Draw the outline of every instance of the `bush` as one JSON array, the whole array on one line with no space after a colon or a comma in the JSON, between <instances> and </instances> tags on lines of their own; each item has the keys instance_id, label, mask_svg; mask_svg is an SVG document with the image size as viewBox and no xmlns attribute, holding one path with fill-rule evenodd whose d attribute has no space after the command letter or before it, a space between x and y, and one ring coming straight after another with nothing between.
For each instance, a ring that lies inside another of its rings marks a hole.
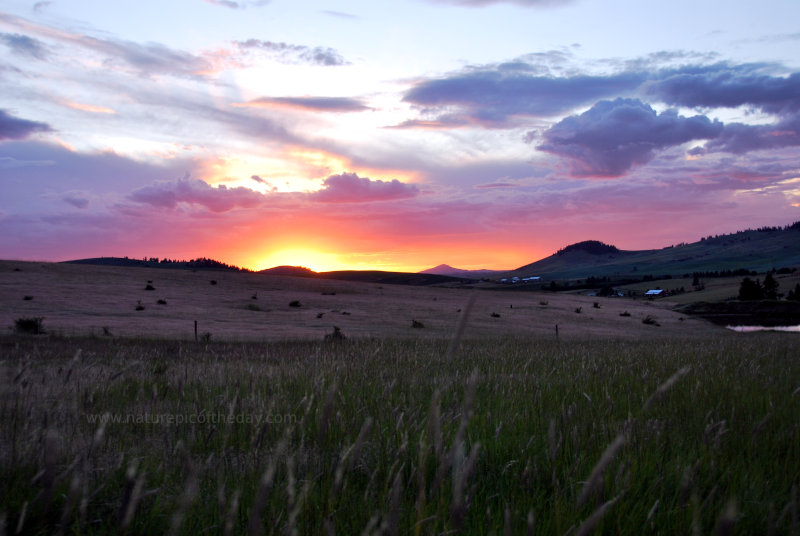
<instances>
[{"instance_id":1,"label":"bush","mask_svg":"<svg viewBox=\"0 0 800 536\"><path fill-rule=\"evenodd\" d=\"M424 324L421 322L416 320L412 320L412 328L424 328Z\"/></svg>"},{"instance_id":2,"label":"bush","mask_svg":"<svg viewBox=\"0 0 800 536\"><path fill-rule=\"evenodd\" d=\"M339 327L333 326L333 333L325 334L324 339L325 342L340 342L346 339L345 335L341 331Z\"/></svg>"},{"instance_id":3,"label":"bush","mask_svg":"<svg viewBox=\"0 0 800 536\"><path fill-rule=\"evenodd\" d=\"M650 325L659 326L659 325L655 318L651 315L647 315L642 321L643 324Z\"/></svg>"},{"instance_id":4,"label":"bush","mask_svg":"<svg viewBox=\"0 0 800 536\"><path fill-rule=\"evenodd\" d=\"M26 294L23 298L24 301L29 301L33 300L33 296L27 295Z\"/></svg>"},{"instance_id":5,"label":"bush","mask_svg":"<svg viewBox=\"0 0 800 536\"><path fill-rule=\"evenodd\" d=\"M168 302L164 299L159 299L158 301L157 299L157 304L162 305L166 305L167 303Z\"/></svg>"},{"instance_id":6,"label":"bush","mask_svg":"<svg viewBox=\"0 0 800 536\"><path fill-rule=\"evenodd\" d=\"M297 300L294 300L289 303L290 308L291 307L300 307L302 306L301 302Z\"/></svg>"},{"instance_id":7,"label":"bush","mask_svg":"<svg viewBox=\"0 0 800 536\"><path fill-rule=\"evenodd\" d=\"M15 332L23 334L34 334L36 335L44 333L43 322L43 317L29 317L27 318L19 318L15 320Z\"/></svg>"},{"instance_id":8,"label":"bush","mask_svg":"<svg viewBox=\"0 0 800 536\"><path fill-rule=\"evenodd\" d=\"M155 288L152 284L148 283L145 288L144 290L149 291L154 291L155 289Z\"/></svg>"}]
</instances>

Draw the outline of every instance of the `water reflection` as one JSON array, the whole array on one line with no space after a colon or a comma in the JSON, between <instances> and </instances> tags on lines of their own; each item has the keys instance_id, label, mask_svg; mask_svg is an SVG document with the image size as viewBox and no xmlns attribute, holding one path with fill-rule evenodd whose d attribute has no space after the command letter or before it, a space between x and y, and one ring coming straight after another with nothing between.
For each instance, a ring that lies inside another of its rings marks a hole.
<instances>
[{"instance_id":1,"label":"water reflection","mask_svg":"<svg viewBox=\"0 0 800 536\"><path fill-rule=\"evenodd\" d=\"M729 329L739 332L773 331L792 332L800 332L800 325L795 326L725 326Z\"/></svg>"}]
</instances>

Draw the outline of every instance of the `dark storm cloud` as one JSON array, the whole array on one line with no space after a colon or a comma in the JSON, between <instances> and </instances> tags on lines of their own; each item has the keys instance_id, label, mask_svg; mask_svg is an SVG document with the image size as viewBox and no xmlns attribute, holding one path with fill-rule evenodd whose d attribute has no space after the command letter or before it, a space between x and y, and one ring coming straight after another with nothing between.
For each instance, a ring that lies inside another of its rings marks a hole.
<instances>
[{"instance_id":1,"label":"dark storm cloud","mask_svg":"<svg viewBox=\"0 0 800 536\"><path fill-rule=\"evenodd\" d=\"M600 101L589 110L580 115L567 117L543 133L544 142L537 149L568 158L572 176L618 177L634 166L647 163L654 158L656 151L695 140L715 138L723 131L723 125L700 115L689 117L680 116L674 111L666 111L660 114L647 104L637 99L618 99L611 101Z\"/></svg>"},{"instance_id":2,"label":"dark storm cloud","mask_svg":"<svg viewBox=\"0 0 800 536\"><path fill-rule=\"evenodd\" d=\"M46 51L44 45L39 41L28 36L18 34L0 33L0 42L6 45L14 52L21 55L30 57L41 60L46 59Z\"/></svg>"},{"instance_id":3,"label":"dark storm cloud","mask_svg":"<svg viewBox=\"0 0 800 536\"><path fill-rule=\"evenodd\" d=\"M4 110L0 109L0 141L7 140L21 140L37 132L49 132L53 130L49 125L45 123L18 118L13 116Z\"/></svg>"},{"instance_id":4,"label":"dark storm cloud","mask_svg":"<svg viewBox=\"0 0 800 536\"><path fill-rule=\"evenodd\" d=\"M337 66L350 64L335 50L328 47L312 47L281 42L275 42L256 39L250 39L245 41L237 41L236 43L242 50L258 50L265 52L274 56L280 60L287 63L304 63L322 66Z\"/></svg>"}]
</instances>

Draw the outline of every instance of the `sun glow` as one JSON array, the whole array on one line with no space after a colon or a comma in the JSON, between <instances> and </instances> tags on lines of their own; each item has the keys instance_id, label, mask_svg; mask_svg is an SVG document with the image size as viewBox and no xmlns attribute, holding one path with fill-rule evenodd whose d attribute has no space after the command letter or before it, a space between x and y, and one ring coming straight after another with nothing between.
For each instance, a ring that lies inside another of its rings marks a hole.
<instances>
[{"instance_id":1,"label":"sun glow","mask_svg":"<svg viewBox=\"0 0 800 536\"><path fill-rule=\"evenodd\" d=\"M318 272L341 270L352 268L343 262L336 254L316 250L297 248L299 249L284 249L272 252L268 256L260 258L256 263L255 270L260 270L280 266L302 266Z\"/></svg>"}]
</instances>

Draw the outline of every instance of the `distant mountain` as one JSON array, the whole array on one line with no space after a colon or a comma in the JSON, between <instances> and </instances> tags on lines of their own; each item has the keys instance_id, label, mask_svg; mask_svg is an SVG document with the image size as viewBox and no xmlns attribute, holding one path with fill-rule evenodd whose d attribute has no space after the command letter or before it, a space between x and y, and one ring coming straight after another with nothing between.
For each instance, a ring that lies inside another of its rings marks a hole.
<instances>
[{"instance_id":1,"label":"distant mountain","mask_svg":"<svg viewBox=\"0 0 800 536\"><path fill-rule=\"evenodd\" d=\"M466 270L455 268L446 264L441 264L435 267L418 272L421 274L429 274L442 275L454 277L472 279L493 278L505 272L501 270L487 270L483 269L479 270Z\"/></svg>"},{"instance_id":2,"label":"distant mountain","mask_svg":"<svg viewBox=\"0 0 800 536\"><path fill-rule=\"evenodd\" d=\"M783 267L800 267L800 222L784 227L767 227L722 235L710 236L693 243L684 243L660 249L628 251L594 240L582 242L565 247L549 257L505 273L504 277L540 276L547 279L581 279L589 277L629 277L639 279L646 275L657 277L698 273L731 271L743 269L760 272Z\"/></svg>"}]
</instances>

